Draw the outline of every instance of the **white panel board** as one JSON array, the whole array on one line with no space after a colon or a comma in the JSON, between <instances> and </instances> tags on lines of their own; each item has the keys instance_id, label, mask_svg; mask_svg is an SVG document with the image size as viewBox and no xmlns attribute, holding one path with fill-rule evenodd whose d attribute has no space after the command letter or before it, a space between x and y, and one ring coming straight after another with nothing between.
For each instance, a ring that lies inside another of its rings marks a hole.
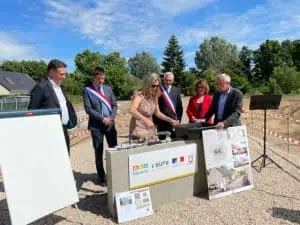
<instances>
[{"instance_id":1,"label":"white panel board","mask_svg":"<svg viewBox=\"0 0 300 225\"><path fill-rule=\"evenodd\" d=\"M59 114L47 115L8 118L0 118L0 149L1 167L4 181L4 185L8 203L11 220L13 225L24 225L36 220L58 210L73 204L79 201L75 183L68 155L60 118Z\"/></svg>"}]
</instances>

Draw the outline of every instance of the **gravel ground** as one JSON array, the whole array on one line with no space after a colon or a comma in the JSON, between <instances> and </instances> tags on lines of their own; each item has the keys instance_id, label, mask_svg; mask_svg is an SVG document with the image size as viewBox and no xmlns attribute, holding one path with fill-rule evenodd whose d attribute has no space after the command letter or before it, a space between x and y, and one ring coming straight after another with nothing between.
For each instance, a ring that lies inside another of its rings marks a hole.
<instances>
[{"instance_id":1,"label":"gravel ground","mask_svg":"<svg viewBox=\"0 0 300 225\"><path fill-rule=\"evenodd\" d=\"M300 165L299 158L291 155L282 153L278 156L277 152L268 151L270 157L278 163L283 169L277 168L274 164L270 164L259 173L253 168L254 183L255 187L251 190L211 201L207 200L206 196L199 196L180 201L171 202L165 205L157 211L151 216L130 222L127 224L181 224L261 224L300 224ZM106 205L106 188L95 184L96 178L91 140L87 139L79 144L73 146L71 160L80 197L79 208L86 224L114 224L117 222L110 217ZM70 206L31 224L38 225L55 225L80 224L80 220L74 207ZM0 181L0 225L6 225L10 224L4 192L1 180ZM252 160L261 154L262 146L254 139L249 137Z\"/></svg>"}]
</instances>

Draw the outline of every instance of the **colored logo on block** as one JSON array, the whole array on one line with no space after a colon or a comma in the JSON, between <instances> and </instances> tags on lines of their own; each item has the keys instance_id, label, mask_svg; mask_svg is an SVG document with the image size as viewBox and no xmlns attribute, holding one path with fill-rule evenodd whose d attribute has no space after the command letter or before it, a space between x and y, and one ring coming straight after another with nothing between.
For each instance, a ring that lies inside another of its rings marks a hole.
<instances>
[{"instance_id":1,"label":"colored logo on block","mask_svg":"<svg viewBox=\"0 0 300 225\"><path fill-rule=\"evenodd\" d=\"M149 166L147 162L146 164L134 165L133 168L134 171L143 169L147 169Z\"/></svg>"},{"instance_id":2,"label":"colored logo on block","mask_svg":"<svg viewBox=\"0 0 300 225\"><path fill-rule=\"evenodd\" d=\"M177 158L173 158L172 161L173 164L177 163Z\"/></svg>"},{"instance_id":3,"label":"colored logo on block","mask_svg":"<svg viewBox=\"0 0 300 225\"><path fill-rule=\"evenodd\" d=\"M180 162L184 162L185 159L184 156L180 156Z\"/></svg>"}]
</instances>

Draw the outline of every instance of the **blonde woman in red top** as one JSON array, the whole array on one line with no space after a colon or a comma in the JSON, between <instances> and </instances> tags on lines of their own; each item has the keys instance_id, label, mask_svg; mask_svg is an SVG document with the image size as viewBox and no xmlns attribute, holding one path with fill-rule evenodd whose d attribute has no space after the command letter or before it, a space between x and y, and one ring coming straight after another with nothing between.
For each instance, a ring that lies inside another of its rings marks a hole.
<instances>
[{"instance_id":1,"label":"blonde woman in red top","mask_svg":"<svg viewBox=\"0 0 300 225\"><path fill-rule=\"evenodd\" d=\"M204 120L203 119L211 106L212 100L212 96L209 95L209 86L208 84L205 80L201 79L196 83L195 88L196 95L195 95L190 98L188 106L186 112L189 119L189 123L198 123L206 121ZM208 125L212 123L212 119L211 118L207 121Z\"/></svg>"}]
</instances>

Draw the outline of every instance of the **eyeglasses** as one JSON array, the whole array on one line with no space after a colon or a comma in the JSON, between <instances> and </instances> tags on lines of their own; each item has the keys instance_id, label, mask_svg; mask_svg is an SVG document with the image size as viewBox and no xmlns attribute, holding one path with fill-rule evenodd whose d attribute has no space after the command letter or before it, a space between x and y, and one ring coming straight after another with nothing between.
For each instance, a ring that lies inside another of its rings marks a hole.
<instances>
[{"instance_id":1,"label":"eyeglasses","mask_svg":"<svg viewBox=\"0 0 300 225\"><path fill-rule=\"evenodd\" d=\"M160 85L152 85L152 88L156 88L160 87Z\"/></svg>"},{"instance_id":2,"label":"eyeglasses","mask_svg":"<svg viewBox=\"0 0 300 225\"><path fill-rule=\"evenodd\" d=\"M200 89L204 89L204 86L199 86L196 88Z\"/></svg>"}]
</instances>

